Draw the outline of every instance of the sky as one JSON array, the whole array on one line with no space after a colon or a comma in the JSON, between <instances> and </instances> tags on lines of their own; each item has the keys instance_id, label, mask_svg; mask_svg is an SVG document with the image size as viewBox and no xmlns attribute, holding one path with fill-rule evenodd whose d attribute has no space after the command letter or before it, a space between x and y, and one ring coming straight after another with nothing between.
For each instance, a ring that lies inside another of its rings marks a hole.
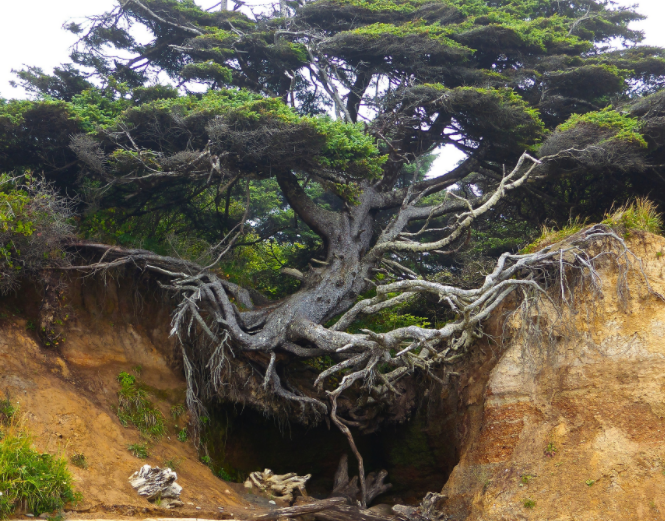
<instances>
[{"instance_id":1,"label":"sky","mask_svg":"<svg viewBox=\"0 0 665 521\"><path fill-rule=\"evenodd\" d=\"M25 65L38 66L50 73L55 65L68 61L69 49L76 39L74 35L62 29L62 25L68 21L73 21L112 9L116 4L116 0L22 0L18 1L0 0L3 4L0 20L0 49L4 49L0 56L0 97L9 98L25 98L26 94L22 89L11 87L8 82L14 78L11 69L21 69ZM638 11L647 16L648 19L633 26L646 32L646 44L665 47L665 0L617 0L622 5L640 4ZM461 155L454 150L446 149L432 166L432 173L436 175L447 171L461 159ZM218 4L219 0L195 0L203 9ZM252 4L268 0L253 0Z\"/></svg>"}]
</instances>

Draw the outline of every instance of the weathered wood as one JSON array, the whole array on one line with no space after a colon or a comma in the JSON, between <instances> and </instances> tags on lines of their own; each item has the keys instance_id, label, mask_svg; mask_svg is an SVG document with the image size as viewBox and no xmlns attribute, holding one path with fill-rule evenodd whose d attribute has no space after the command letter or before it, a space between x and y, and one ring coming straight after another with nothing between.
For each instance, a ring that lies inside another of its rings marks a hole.
<instances>
[{"instance_id":1,"label":"weathered wood","mask_svg":"<svg viewBox=\"0 0 665 521\"><path fill-rule=\"evenodd\" d=\"M290 502L294 499L294 491L298 489L303 496L307 496L305 485L312 475L299 476L294 473L290 473L282 475L275 475L270 469L266 469L262 472L252 472L246 481L244 486L249 489L256 487L260 490L268 491L278 499Z\"/></svg>"},{"instance_id":2,"label":"weathered wood","mask_svg":"<svg viewBox=\"0 0 665 521\"><path fill-rule=\"evenodd\" d=\"M258 515L252 518L253 520L272 521L282 518L291 518L314 513L327 509L335 507L346 502L345 498L336 497L312 503L290 507L272 510L270 512Z\"/></svg>"},{"instance_id":3,"label":"weathered wood","mask_svg":"<svg viewBox=\"0 0 665 521\"><path fill-rule=\"evenodd\" d=\"M388 517L378 514L372 510L362 509L356 506L340 504L328 509L320 511L314 514L316 521L395 521L393 516Z\"/></svg>"}]
</instances>

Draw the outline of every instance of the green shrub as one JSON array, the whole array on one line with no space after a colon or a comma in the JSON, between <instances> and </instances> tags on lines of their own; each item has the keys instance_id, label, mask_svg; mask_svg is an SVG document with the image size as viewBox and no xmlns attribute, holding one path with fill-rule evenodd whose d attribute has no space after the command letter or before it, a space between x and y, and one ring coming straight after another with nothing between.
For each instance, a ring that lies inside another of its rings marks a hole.
<instances>
[{"instance_id":1,"label":"green shrub","mask_svg":"<svg viewBox=\"0 0 665 521\"><path fill-rule=\"evenodd\" d=\"M132 444L127 447L130 452L136 457L140 459L145 459L149 456L147 446L143 443L135 443L137 444Z\"/></svg>"},{"instance_id":2,"label":"green shrub","mask_svg":"<svg viewBox=\"0 0 665 521\"><path fill-rule=\"evenodd\" d=\"M185 442L187 441L188 437L187 429L185 428L184 428L178 432L177 437L180 442Z\"/></svg>"},{"instance_id":3,"label":"green shrub","mask_svg":"<svg viewBox=\"0 0 665 521\"><path fill-rule=\"evenodd\" d=\"M133 425L143 434L150 436L160 437L164 435L165 431L164 418L161 412L153 407L148 398L148 393L138 385L135 377L125 372L118 374L118 380L121 386L118 396L119 403L117 409L118 417L123 426Z\"/></svg>"},{"instance_id":4,"label":"green shrub","mask_svg":"<svg viewBox=\"0 0 665 521\"><path fill-rule=\"evenodd\" d=\"M73 490L72 477L67 468L66 460L49 454L36 451L32 445L32 439L27 430L14 420L5 433L0 445L0 520L12 514L19 506L36 515L62 510L66 503L77 502L81 496Z\"/></svg>"}]
</instances>

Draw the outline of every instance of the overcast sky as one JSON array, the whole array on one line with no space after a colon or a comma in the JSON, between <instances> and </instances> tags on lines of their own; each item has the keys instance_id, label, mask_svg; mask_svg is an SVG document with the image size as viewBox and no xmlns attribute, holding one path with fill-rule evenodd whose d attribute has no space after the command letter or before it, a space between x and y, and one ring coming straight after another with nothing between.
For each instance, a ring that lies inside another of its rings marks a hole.
<instances>
[{"instance_id":1,"label":"overcast sky","mask_svg":"<svg viewBox=\"0 0 665 521\"><path fill-rule=\"evenodd\" d=\"M66 21L79 19L111 9L116 4L116 0L0 0L3 4L0 22L0 97L9 98L26 98L25 92L20 89L12 88L8 82L14 78L11 69L19 69L26 65L40 66L47 72L51 72L54 66L68 61L69 48L75 41L75 35L61 29ZM618 0L622 5L640 4L638 11L647 16L647 20L634 25L645 32L647 44L665 47L665 0ZM448 150L437 159L431 173L436 175L448 170L461 158L455 150ZM203 9L218 4L219 0L195 0ZM251 4L263 3L270 0L249 0Z\"/></svg>"}]
</instances>

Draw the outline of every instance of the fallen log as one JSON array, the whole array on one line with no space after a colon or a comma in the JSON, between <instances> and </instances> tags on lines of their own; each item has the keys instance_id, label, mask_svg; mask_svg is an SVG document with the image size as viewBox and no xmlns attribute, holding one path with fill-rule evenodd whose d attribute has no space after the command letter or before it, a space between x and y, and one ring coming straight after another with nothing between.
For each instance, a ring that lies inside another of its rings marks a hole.
<instances>
[{"instance_id":1,"label":"fallen log","mask_svg":"<svg viewBox=\"0 0 665 521\"><path fill-rule=\"evenodd\" d=\"M340 504L328 509L323 510L315 513L314 516L317 521L395 521L393 516L388 517L377 513L371 510L365 509L355 506Z\"/></svg>"},{"instance_id":2,"label":"fallen log","mask_svg":"<svg viewBox=\"0 0 665 521\"><path fill-rule=\"evenodd\" d=\"M313 514L317 520L326 521L394 521L393 516L386 517L371 510L362 509L358 506L346 505L346 498L336 497L301 505L277 509L271 511L266 513L256 515L250 519L253 521L275 521L283 519L291 519L310 514Z\"/></svg>"},{"instance_id":3,"label":"fallen log","mask_svg":"<svg viewBox=\"0 0 665 521\"><path fill-rule=\"evenodd\" d=\"M283 518L291 518L319 512L326 509L332 508L338 505L346 502L345 498L337 497L297 506L275 509L267 513L261 514L254 517L251 519L258 521L271 521Z\"/></svg>"}]
</instances>

